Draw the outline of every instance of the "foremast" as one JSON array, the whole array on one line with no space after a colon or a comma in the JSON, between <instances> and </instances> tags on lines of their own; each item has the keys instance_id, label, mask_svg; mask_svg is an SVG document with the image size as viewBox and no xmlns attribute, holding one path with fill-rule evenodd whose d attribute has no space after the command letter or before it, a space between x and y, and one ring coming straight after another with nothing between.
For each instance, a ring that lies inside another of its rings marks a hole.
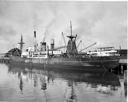
<instances>
[{"instance_id":1,"label":"foremast","mask_svg":"<svg viewBox=\"0 0 128 102\"><path fill-rule=\"evenodd\" d=\"M21 34L21 38L19 43L17 43L21 46L20 47L21 52L22 54L23 46L25 43L23 41L23 36Z\"/></svg>"},{"instance_id":2,"label":"foremast","mask_svg":"<svg viewBox=\"0 0 128 102\"><path fill-rule=\"evenodd\" d=\"M78 53L76 45L76 39L77 35L75 36L72 35L72 24L70 20L70 29L71 33L70 31L71 35L66 37L70 38L69 39L67 46L67 48L66 52L68 57L76 57L74 56L78 55Z\"/></svg>"}]
</instances>

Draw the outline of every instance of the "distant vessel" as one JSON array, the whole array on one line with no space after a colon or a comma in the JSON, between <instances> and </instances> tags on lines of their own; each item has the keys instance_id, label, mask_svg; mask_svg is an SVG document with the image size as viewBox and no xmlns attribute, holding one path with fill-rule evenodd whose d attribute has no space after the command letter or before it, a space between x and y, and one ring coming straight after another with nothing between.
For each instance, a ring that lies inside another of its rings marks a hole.
<instances>
[{"instance_id":1,"label":"distant vessel","mask_svg":"<svg viewBox=\"0 0 128 102\"><path fill-rule=\"evenodd\" d=\"M76 41L77 35L72 35L72 26L70 22L71 34L70 36L66 36L69 38L68 44L66 46L66 53L62 53L61 51L55 49L54 46L54 39L51 44L51 50L44 41L40 43L40 50L38 47L36 41L36 31L34 31L35 42L34 47L31 47L25 50L27 51L23 52L22 53L21 57L15 56L10 56L11 62L17 64L17 63L20 64L27 66L30 65L37 67L37 66L40 67L45 66L45 68L52 68L67 69L84 70L103 70L113 68L117 66L118 65L119 57L120 56L89 56L87 55L81 56L78 51L76 45ZM21 37L21 47L19 48L22 48L24 43L23 44L23 40ZM22 49L21 50L22 52Z\"/></svg>"}]
</instances>

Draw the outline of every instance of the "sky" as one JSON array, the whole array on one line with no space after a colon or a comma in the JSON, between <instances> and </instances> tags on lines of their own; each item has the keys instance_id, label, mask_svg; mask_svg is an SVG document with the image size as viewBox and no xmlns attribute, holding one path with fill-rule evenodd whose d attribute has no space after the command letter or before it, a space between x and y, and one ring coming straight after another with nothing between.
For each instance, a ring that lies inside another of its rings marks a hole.
<instances>
[{"instance_id":1,"label":"sky","mask_svg":"<svg viewBox=\"0 0 128 102\"><path fill-rule=\"evenodd\" d=\"M120 45L122 49L123 48L127 48L127 2L125 1L115 1L117 2L111 1L34 1L30 0L24 1L16 1L0 0L0 52L6 52L11 49L18 46L17 44L20 40L21 34L23 35L23 39L25 43L24 48L26 48L29 46L33 46L34 40L34 36L33 32L35 28L37 33L37 37L36 39L38 43L39 43L44 40L49 44L53 38L55 41L55 46L57 47L62 46L64 45L64 41L61 33L64 32L65 40L66 38L66 43L68 42L68 38L65 37L70 34L70 20L72 23L73 35L77 35L76 44L77 46L81 39L83 41L82 42L79 47L79 50L86 47L95 42L98 43L94 46L97 47L104 47L113 46L118 49Z\"/></svg>"}]
</instances>

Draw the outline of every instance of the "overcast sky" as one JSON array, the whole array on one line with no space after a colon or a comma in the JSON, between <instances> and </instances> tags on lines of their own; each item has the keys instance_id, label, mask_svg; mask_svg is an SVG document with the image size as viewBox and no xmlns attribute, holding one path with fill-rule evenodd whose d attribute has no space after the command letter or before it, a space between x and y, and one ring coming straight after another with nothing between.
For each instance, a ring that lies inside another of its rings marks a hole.
<instances>
[{"instance_id":1,"label":"overcast sky","mask_svg":"<svg viewBox=\"0 0 128 102\"><path fill-rule=\"evenodd\" d=\"M45 35L45 41L49 43L50 43L51 39L55 39L55 46L60 46L64 45L64 42L62 37L61 32L65 32L65 36L70 34L70 20L72 21L73 31L73 35L77 34L78 36L77 41L77 45L80 40L82 40L82 44L81 45L83 48L97 41L97 45L94 47L113 46L117 48L121 45L122 48L127 48L127 3L125 2L90 2L84 1L80 2L76 1L66 2L63 1L59 2L53 2L29 1L8 1L3 0L1 1L0 2L0 52L6 52L10 49L17 46L18 41L19 42L21 34L22 34L24 39L25 45L25 47L32 46L33 44L33 30L36 29L37 33L37 39L38 43L43 40L43 39ZM66 41L68 40L66 37Z\"/></svg>"}]
</instances>

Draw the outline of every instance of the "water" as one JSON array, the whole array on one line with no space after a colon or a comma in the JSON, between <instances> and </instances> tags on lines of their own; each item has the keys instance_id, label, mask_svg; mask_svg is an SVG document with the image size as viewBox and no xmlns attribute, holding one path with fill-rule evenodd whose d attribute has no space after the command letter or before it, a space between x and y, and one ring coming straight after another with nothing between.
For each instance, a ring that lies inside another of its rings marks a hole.
<instances>
[{"instance_id":1,"label":"water","mask_svg":"<svg viewBox=\"0 0 128 102\"><path fill-rule=\"evenodd\" d=\"M0 102L4 101L5 102L126 102L126 88L124 85L124 79L120 78L116 75L108 72L85 72L57 70L47 70L32 68L26 68L22 67L3 64L0 64Z\"/></svg>"}]
</instances>

